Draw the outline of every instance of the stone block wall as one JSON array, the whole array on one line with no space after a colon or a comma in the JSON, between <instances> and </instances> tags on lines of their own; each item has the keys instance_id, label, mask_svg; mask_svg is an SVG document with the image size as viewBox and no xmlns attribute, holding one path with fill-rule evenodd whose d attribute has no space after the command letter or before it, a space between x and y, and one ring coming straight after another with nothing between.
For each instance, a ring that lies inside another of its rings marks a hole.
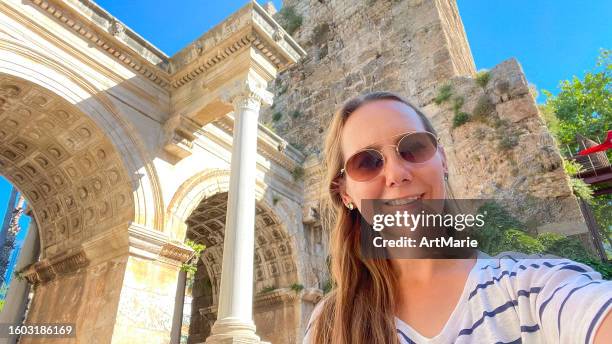
<instances>
[{"instance_id":1,"label":"stone block wall","mask_svg":"<svg viewBox=\"0 0 612 344\"><path fill-rule=\"evenodd\" d=\"M482 89L475 81L475 66L455 1L421 0L354 0L350 1L318 0L301 1L286 0L283 6L292 8L296 15L301 17L302 23L292 36L307 50L308 57L280 75L270 89L275 95L275 105L262 113L262 121L313 159L320 161L324 136L334 111L350 97L369 91L390 91L398 93L422 109L437 129L447 150L451 173L450 182L457 198L489 198L508 199L504 202L533 231L550 231L587 236L587 229L562 167L560 154L538 111L522 69L516 60L505 61L491 70L489 83ZM478 104L493 120L489 122L475 120L461 127L452 128L454 113L451 104L437 104L433 101L444 85L451 85L455 93L463 98L462 112L471 113ZM314 205L319 195L319 182L306 178L306 204ZM305 175L316 175L317 163L312 166ZM286 19L281 12L274 15L281 23Z\"/></svg>"},{"instance_id":2,"label":"stone block wall","mask_svg":"<svg viewBox=\"0 0 612 344\"><path fill-rule=\"evenodd\" d=\"M100 342L111 342L113 337L121 291L123 278L126 270L127 262L127 257L120 257L95 265L80 269L71 274L55 279L47 283L36 285L34 289L34 296L28 309L27 318L24 325L56 323L71 324L75 330L75 337L68 339L27 337L21 338L20 343L44 343L75 342L89 343Z\"/></svg>"},{"instance_id":3,"label":"stone block wall","mask_svg":"<svg viewBox=\"0 0 612 344\"><path fill-rule=\"evenodd\" d=\"M456 198L498 199L513 214L519 217L531 232L557 232L570 235L583 233L587 230L578 203L569 185L569 178L564 172L560 153L540 114L521 67L515 59L509 59L496 66L488 72L488 82L479 84L474 77L454 77L444 84L451 88L450 98L438 104L433 103L422 108L436 128L440 128L439 133L449 164L450 185ZM462 125L452 124L457 113L465 113L469 120Z\"/></svg>"},{"instance_id":4,"label":"stone block wall","mask_svg":"<svg viewBox=\"0 0 612 344\"><path fill-rule=\"evenodd\" d=\"M348 98L366 91L385 90L397 92L420 106L430 103L435 94L435 90L440 81L459 75L474 74L475 68L455 2L409 0L397 1L381 0L354 0L348 1L312 0L306 1L286 0L283 6L293 8L295 13L302 18L302 24L292 35L308 53L307 58L280 75L270 89L275 95L275 105L262 113L262 122L266 123L295 146L307 153L320 153L323 136L334 110ZM283 22L282 10L274 17Z\"/></svg>"}]
</instances>

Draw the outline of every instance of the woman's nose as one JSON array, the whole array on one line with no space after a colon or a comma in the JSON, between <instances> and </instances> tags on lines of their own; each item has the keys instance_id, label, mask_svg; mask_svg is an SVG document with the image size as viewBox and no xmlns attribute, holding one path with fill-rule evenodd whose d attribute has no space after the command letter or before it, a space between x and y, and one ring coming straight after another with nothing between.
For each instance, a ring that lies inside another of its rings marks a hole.
<instances>
[{"instance_id":1,"label":"woman's nose","mask_svg":"<svg viewBox=\"0 0 612 344\"><path fill-rule=\"evenodd\" d=\"M389 149L389 154L385 157L386 161L383 172L384 173L386 186L391 187L399 186L405 183L410 183L413 179L412 166L398 155L394 150Z\"/></svg>"}]
</instances>

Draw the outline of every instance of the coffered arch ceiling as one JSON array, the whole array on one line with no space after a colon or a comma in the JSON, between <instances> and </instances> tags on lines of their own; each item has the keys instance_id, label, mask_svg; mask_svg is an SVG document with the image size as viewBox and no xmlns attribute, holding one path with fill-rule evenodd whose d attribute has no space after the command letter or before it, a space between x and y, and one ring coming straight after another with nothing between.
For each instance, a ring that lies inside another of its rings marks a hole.
<instances>
[{"instance_id":1,"label":"coffered arch ceiling","mask_svg":"<svg viewBox=\"0 0 612 344\"><path fill-rule=\"evenodd\" d=\"M117 150L103 131L83 112L62 98L31 82L4 74L0 74L0 173L8 178L24 195L32 209L40 231L41 247L44 256L54 256L76 246L102 232L117 226L124 226L134 217L134 204L130 180Z\"/></svg>"},{"instance_id":2,"label":"coffered arch ceiling","mask_svg":"<svg viewBox=\"0 0 612 344\"><path fill-rule=\"evenodd\" d=\"M278 287L287 287L297 282L297 273L295 249L291 239L278 219L261 201L256 206L255 228L254 287L257 291L267 286L274 285ZM202 258L212 285L214 303L217 304L221 272L227 201L227 191L203 199L186 221L188 226L187 238L206 245Z\"/></svg>"}]
</instances>

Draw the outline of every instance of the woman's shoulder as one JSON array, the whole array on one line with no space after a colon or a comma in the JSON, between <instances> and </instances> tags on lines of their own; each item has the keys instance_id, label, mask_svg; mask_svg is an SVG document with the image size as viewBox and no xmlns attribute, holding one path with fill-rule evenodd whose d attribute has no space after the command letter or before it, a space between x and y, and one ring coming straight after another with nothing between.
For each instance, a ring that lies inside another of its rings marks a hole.
<instances>
[{"instance_id":1,"label":"woman's shoulder","mask_svg":"<svg viewBox=\"0 0 612 344\"><path fill-rule=\"evenodd\" d=\"M326 302L329 302L329 297L324 297L316 304L311 314L310 319L312 321L308 321L310 322L314 321L321 313Z\"/></svg>"},{"instance_id":2,"label":"woman's shoulder","mask_svg":"<svg viewBox=\"0 0 612 344\"><path fill-rule=\"evenodd\" d=\"M485 282L478 284L478 288L483 289L496 285L506 290L521 315L521 319L528 319L537 325L544 337L557 342L590 342L597 327L612 306L612 282L602 279L601 274L586 264L566 258L553 255L520 253L511 251L497 254L493 256L483 254L480 268Z\"/></svg>"},{"instance_id":3,"label":"woman's shoulder","mask_svg":"<svg viewBox=\"0 0 612 344\"><path fill-rule=\"evenodd\" d=\"M512 251L506 251L492 256L479 251L479 267L481 277L495 280L508 279L511 283L505 283L506 287L511 287L517 290L521 290L535 286L539 286L569 284L579 283L583 281L603 280L601 274L588 265L580 262L550 254L530 254Z\"/></svg>"},{"instance_id":4,"label":"woman's shoulder","mask_svg":"<svg viewBox=\"0 0 612 344\"><path fill-rule=\"evenodd\" d=\"M591 267L583 263L566 258L550 254L531 254L514 251L507 251L501 252L495 255L490 255L483 252L479 251L478 259L482 270L506 270L511 271L542 272L550 269L557 268L563 270L569 270L583 273L588 272L595 272Z\"/></svg>"},{"instance_id":5,"label":"woman's shoulder","mask_svg":"<svg viewBox=\"0 0 612 344\"><path fill-rule=\"evenodd\" d=\"M333 295L333 291L320 300L315 306L311 314L306 328L303 342L304 344L311 343L312 328L314 324L317 319L321 314L326 303L327 302L331 302L330 299Z\"/></svg>"}]
</instances>

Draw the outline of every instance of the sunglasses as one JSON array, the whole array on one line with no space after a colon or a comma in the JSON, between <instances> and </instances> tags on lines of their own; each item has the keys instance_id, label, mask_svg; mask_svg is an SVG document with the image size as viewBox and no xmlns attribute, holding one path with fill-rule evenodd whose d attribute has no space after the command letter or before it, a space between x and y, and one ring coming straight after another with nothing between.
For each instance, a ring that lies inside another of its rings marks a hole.
<instances>
[{"instance_id":1,"label":"sunglasses","mask_svg":"<svg viewBox=\"0 0 612 344\"><path fill-rule=\"evenodd\" d=\"M398 135L395 137L399 137L395 145L389 145L394 147L397 155L407 162L414 164L420 164L428 161L437 153L439 139L433 133L427 132L411 132ZM377 149L368 147L359 151L354 154L345 162L344 166L340 171L339 176L346 174L352 179L358 182L366 182L378 176L382 171L385 163L385 159L380 149L385 146L381 146Z\"/></svg>"}]
</instances>

